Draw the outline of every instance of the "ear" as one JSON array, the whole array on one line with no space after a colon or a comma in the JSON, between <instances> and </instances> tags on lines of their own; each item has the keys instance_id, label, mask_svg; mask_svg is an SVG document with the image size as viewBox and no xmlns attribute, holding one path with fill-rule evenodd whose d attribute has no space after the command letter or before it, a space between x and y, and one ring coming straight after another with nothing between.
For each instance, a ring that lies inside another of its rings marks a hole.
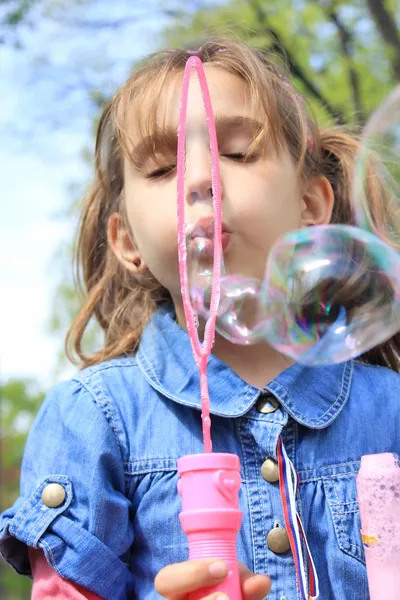
<instances>
[{"instance_id":1,"label":"ear","mask_svg":"<svg viewBox=\"0 0 400 600\"><path fill-rule=\"evenodd\" d=\"M324 225L329 223L331 219L334 203L334 193L331 184L325 176L321 175L311 179L306 182L303 193L303 202L302 221L301 226L304 227L314 225Z\"/></svg>"},{"instance_id":2,"label":"ear","mask_svg":"<svg viewBox=\"0 0 400 600\"><path fill-rule=\"evenodd\" d=\"M121 220L119 213L113 213L108 220L107 229L107 236L109 245L120 263L132 273L137 276L147 270L147 268L142 259L140 253L136 247L129 232L124 228L122 227Z\"/></svg>"}]
</instances>

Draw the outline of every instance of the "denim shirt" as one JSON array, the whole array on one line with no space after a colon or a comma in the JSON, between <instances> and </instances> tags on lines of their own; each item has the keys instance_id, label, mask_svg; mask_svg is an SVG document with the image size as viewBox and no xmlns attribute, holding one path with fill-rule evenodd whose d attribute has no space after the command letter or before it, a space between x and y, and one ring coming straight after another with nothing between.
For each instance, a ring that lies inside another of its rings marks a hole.
<instances>
[{"instance_id":1,"label":"denim shirt","mask_svg":"<svg viewBox=\"0 0 400 600\"><path fill-rule=\"evenodd\" d=\"M0 519L0 550L19 573L30 575L27 547L42 548L50 564L63 577L80 584L109 600L132 598L151 600L159 598L154 588L154 577L163 566L188 559L187 541L178 520L182 502L177 492L177 459L184 455L203 452L199 394L199 379L186 332L176 324L171 309L158 310L145 329L137 354L115 359L84 370L71 380L56 385L45 399L28 437L21 473L21 495ZM300 476L298 507L319 577L322 600L363 600L369 597L355 481L362 454L400 451L400 376L389 369L351 361L337 365L309 368L294 364L260 390L244 382L230 367L211 355L208 371L211 402L213 450L234 453L240 457L242 483L239 499L244 520L237 541L238 558L256 573L268 573L273 581L269 600L295 600L300 598L291 550L278 555L268 548L267 535L275 526L285 526L278 483L267 482L260 471L267 457L275 460L279 435ZM60 506L48 507L42 500L42 490L51 482L59 483L65 489L65 499Z\"/></svg>"}]
</instances>

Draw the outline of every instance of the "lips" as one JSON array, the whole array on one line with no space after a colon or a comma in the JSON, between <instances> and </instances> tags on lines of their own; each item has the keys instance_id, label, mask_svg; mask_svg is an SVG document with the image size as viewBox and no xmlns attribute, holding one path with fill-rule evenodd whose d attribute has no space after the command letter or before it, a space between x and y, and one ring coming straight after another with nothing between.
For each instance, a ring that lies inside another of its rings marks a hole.
<instances>
[{"instance_id":1,"label":"lips","mask_svg":"<svg viewBox=\"0 0 400 600\"><path fill-rule=\"evenodd\" d=\"M213 251L214 245L214 225L215 221L214 217L202 217L195 224L190 234L190 240L202 240L202 248ZM229 244L231 233L225 224L222 224L222 234L221 239L222 245L222 249L225 250Z\"/></svg>"},{"instance_id":2,"label":"lips","mask_svg":"<svg viewBox=\"0 0 400 600\"><path fill-rule=\"evenodd\" d=\"M197 237L213 237L214 233L214 225L215 219L211 216L209 217L203 217L198 220L194 226L191 235L192 238ZM227 227L222 223L222 233L230 233Z\"/></svg>"}]
</instances>

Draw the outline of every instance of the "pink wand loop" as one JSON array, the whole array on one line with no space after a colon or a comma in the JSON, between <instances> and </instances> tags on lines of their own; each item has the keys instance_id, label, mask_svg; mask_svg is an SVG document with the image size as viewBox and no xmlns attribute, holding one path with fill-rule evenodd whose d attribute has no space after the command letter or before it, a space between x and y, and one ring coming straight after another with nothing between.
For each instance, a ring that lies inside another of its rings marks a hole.
<instances>
[{"instance_id":1,"label":"pink wand loop","mask_svg":"<svg viewBox=\"0 0 400 600\"><path fill-rule=\"evenodd\" d=\"M200 390L201 394L204 453L183 457L178 460L178 472L181 478L178 484L178 491L182 498L181 526L188 538L189 558L194 559L209 557L222 559L228 565L228 575L222 583L207 590L203 589L189 594L189 600L200 600L211 593L219 591L228 595L231 600L241 600L241 588L236 549L236 537L241 525L242 515L238 505L238 496L241 483L239 458L233 454L212 453L210 429L210 403L207 378L207 366L215 334L215 325L220 296L220 285L222 249L222 219L218 145L210 97L201 60L193 55L186 63L183 80L178 133L177 164L178 228L178 253L182 295L185 317L194 357L200 373ZM213 275L209 316L206 323L203 344L199 341L195 312L191 303L188 277L186 237L184 212L185 204L185 159L186 115L191 69L196 70L200 85L207 121L212 162L212 186L214 213L214 242Z\"/></svg>"},{"instance_id":2,"label":"pink wand loop","mask_svg":"<svg viewBox=\"0 0 400 600\"><path fill-rule=\"evenodd\" d=\"M207 381L206 369L215 335L215 325L220 296L220 286L222 247L221 239L222 231L221 191L219 165L219 155L216 131L209 92L202 63L198 57L193 56L188 59L185 67L181 97L177 152L177 185L178 249L179 269L185 318L195 360L200 370L200 377L204 447L205 452L211 452L211 444L209 406L210 402ZM210 313L205 326L204 341L200 343L197 330L195 312L191 303L188 276L185 222L185 159L186 117L190 75L194 68L197 73L204 105L210 143L211 159L211 173L214 215L214 242L213 275L211 294Z\"/></svg>"}]
</instances>

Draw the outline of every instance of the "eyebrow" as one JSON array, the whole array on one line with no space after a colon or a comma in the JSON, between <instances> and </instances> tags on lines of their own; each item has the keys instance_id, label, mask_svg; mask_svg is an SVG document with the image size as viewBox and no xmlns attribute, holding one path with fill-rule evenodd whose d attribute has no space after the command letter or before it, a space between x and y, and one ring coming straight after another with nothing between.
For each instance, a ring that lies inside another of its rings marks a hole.
<instances>
[{"instance_id":1,"label":"eyebrow","mask_svg":"<svg viewBox=\"0 0 400 600\"><path fill-rule=\"evenodd\" d=\"M133 148L130 154L130 158L134 166L138 169L142 168L145 162L149 157L153 157L158 153L169 153L171 157L176 156L177 144L177 129L172 127L168 127L163 130L157 130L152 134L145 137ZM215 120L218 142L223 141L232 136L242 133L250 134L253 139L263 130L263 126L261 122L253 118L242 116L220 116L216 115Z\"/></svg>"}]
</instances>

